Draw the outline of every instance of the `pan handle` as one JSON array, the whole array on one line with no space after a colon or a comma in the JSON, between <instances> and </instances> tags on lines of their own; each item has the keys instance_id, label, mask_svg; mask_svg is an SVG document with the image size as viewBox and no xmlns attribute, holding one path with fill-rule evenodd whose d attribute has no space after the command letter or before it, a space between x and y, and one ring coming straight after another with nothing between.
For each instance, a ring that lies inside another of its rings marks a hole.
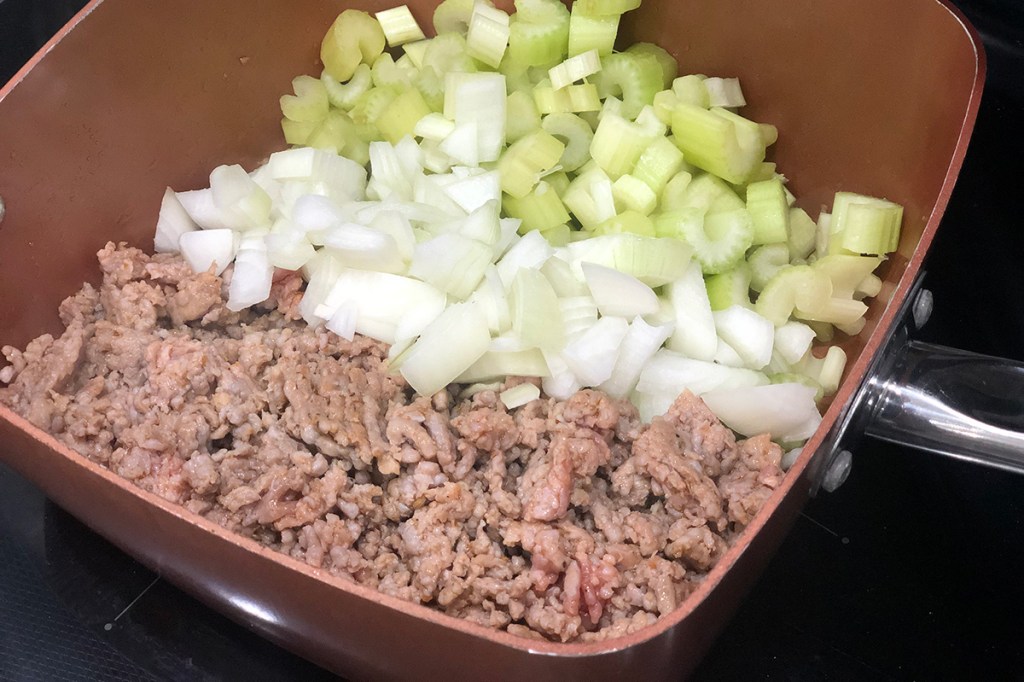
<instances>
[{"instance_id":1,"label":"pan handle","mask_svg":"<svg viewBox=\"0 0 1024 682\"><path fill-rule=\"evenodd\" d=\"M972 353L914 340L898 345L890 344L888 363L868 379L865 404L868 414L864 434L883 440L1024 474L1024 363Z\"/></svg>"}]
</instances>

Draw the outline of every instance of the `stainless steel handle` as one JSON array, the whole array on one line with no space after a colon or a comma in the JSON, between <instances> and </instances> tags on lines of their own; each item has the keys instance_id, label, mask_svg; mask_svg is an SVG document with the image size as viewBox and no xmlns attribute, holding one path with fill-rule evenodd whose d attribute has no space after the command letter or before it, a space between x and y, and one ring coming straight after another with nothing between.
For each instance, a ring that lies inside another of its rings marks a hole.
<instances>
[{"instance_id":1,"label":"stainless steel handle","mask_svg":"<svg viewBox=\"0 0 1024 682\"><path fill-rule=\"evenodd\" d=\"M917 341L908 341L901 344L890 344L888 361L867 381L865 407L869 412L864 429L865 434L879 439L1024 474L1024 363L986 356Z\"/></svg>"}]
</instances>

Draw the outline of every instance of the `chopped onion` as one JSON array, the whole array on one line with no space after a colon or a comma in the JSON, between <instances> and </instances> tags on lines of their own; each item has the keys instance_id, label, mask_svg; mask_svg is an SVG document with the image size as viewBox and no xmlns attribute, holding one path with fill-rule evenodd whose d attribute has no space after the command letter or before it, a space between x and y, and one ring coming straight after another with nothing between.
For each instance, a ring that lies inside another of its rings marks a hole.
<instances>
[{"instance_id":1,"label":"chopped onion","mask_svg":"<svg viewBox=\"0 0 1024 682\"><path fill-rule=\"evenodd\" d=\"M183 257L193 271L197 273L206 272L215 265L215 274L220 275L235 258L237 238L234 232L228 229L214 229L210 230L193 231L182 234L179 241L179 248Z\"/></svg>"}]
</instances>

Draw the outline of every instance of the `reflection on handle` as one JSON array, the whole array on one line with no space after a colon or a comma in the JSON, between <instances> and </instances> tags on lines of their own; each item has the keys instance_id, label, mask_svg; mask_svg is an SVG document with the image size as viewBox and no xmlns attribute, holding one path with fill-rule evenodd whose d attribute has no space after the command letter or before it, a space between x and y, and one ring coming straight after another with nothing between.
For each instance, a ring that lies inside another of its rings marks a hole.
<instances>
[{"instance_id":1,"label":"reflection on handle","mask_svg":"<svg viewBox=\"0 0 1024 682\"><path fill-rule=\"evenodd\" d=\"M888 367L870 379L868 384L870 417L864 432L876 438L1008 470L1024 473L1024 364L911 340L900 348L890 347L889 352L897 354Z\"/></svg>"}]
</instances>

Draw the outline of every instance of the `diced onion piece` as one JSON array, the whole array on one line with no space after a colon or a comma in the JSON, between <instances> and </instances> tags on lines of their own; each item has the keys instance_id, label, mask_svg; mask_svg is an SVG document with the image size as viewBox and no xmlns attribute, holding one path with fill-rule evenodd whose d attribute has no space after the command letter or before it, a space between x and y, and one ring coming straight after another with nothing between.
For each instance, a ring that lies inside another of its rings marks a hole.
<instances>
[{"instance_id":1,"label":"diced onion piece","mask_svg":"<svg viewBox=\"0 0 1024 682\"><path fill-rule=\"evenodd\" d=\"M699 264L691 261L682 277L669 284L666 291L667 298L672 307L676 323L674 331L667 344L668 348L691 358L709 361L713 359L717 349L717 334L710 304Z\"/></svg>"},{"instance_id":2,"label":"diced onion piece","mask_svg":"<svg viewBox=\"0 0 1024 682\"><path fill-rule=\"evenodd\" d=\"M639 392L653 395L662 394L670 394L673 401L685 388L698 396L712 390L728 388L742 388L763 385L769 383L768 379L763 373L748 369L727 367L711 362L691 359L666 349L661 349L651 358L642 371L636 388Z\"/></svg>"},{"instance_id":3,"label":"diced onion piece","mask_svg":"<svg viewBox=\"0 0 1024 682\"><path fill-rule=\"evenodd\" d=\"M774 341L774 326L772 322L749 308L741 306L733 306L724 310L713 313L716 328L721 339L731 346L743 360L745 365L752 369L761 369L767 365L770 360Z\"/></svg>"},{"instance_id":4,"label":"diced onion piece","mask_svg":"<svg viewBox=\"0 0 1024 682\"><path fill-rule=\"evenodd\" d=\"M473 383L482 381L499 380L509 376L547 377L550 373L545 358L541 351L535 348L530 348L525 350L505 351L489 350L459 376L455 381L459 383Z\"/></svg>"},{"instance_id":5,"label":"diced onion piece","mask_svg":"<svg viewBox=\"0 0 1024 682\"><path fill-rule=\"evenodd\" d=\"M496 73L448 73L445 80L445 89L444 114L458 125L474 122L477 128L479 157L480 163L497 161L505 144L506 112L506 100L507 96L504 76Z\"/></svg>"},{"instance_id":6,"label":"diced onion piece","mask_svg":"<svg viewBox=\"0 0 1024 682\"><path fill-rule=\"evenodd\" d=\"M345 302L337 307L325 325L328 330L349 341L353 340L357 328L358 312L357 306L350 302Z\"/></svg>"},{"instance_id":7,"label":"diced onion piece","mask_svg":"<svg viewBox=\"0 0 1024 682\"><path fill-rule=\"evenodd\" d=\"M238 311L265 300L269 297L274 269L269 260L262 235L243 238L240 242L229 287L229 296L225 306L230 310Z\"/></svg>"},{"instance_id":8,"label":"diced onion piece","mask_svg":"<svg viewBox=\"0 0 1024 682\"><path fill-rule=\"evenodd\" d=\"M655 313L660 309L656 293L648 286L633 276L595 263L583 262L581 268L588 288L602 315L628 318Z\"/></svg>"},{"instance_id":9,"label":"diced onion piece","mask_svg":"<svg viewBox=\"0 0 1024 682\"><path fill-rule=\"evenodd\" d=\"M227 229L214 229L210 230L193 231L182 234L179 240L179 248L184 259L195 273L206 272L216 264L215 274L220 275L235 258L236 238L234 231Z\"/></svg>"},{"instance_id":10,"label":"diced onion piece","mask_svg":"<svg viewBox=\"0 0 1024 682\"><path fill-rule=\"evenodd\" d=\"M275 267L295 271L303 267L315 254L315 250L311 243L307 240L304 234L295 230L286 230L281 232L272 232L265 237L269 262Z\"/></svg>"},{"instance_id":11,"label":"diced onion piece","mask_svg":"<svg viewBox=\"0 0 1024 682\"><path fill-rule=\"evenodd\" d=\"M203 229L232 229L214 202L212 190L207 188L175 193L177 199L192 221Z\"/></svg>"},{"instance_id":12,"label":"diced onion piece","mask_svg":"<svg viewBox=\"0 0 1024 682\"><path fill-rule=\"evenodd\" d=\"M405 264L400 254L396 240L390 235L380 231L354 223L346 222L329 229L323 237L323 244L332 250L342 264L348 267L385 272L400 272L405 269Z\"/></svg>"},{"instance_id":13,"label":"diced onion piece","mask_svg":"<svg viewBox=\"0 0 1024 682\"><path fill-rule=\"evenodd\" d=\"M450 306L425 328L417 341L408 351L401 364L400 372L413 389L423 396L430 396L443 389L474 363L487 351L490 341L490 336L485 315L475 303L461 303Z\"/></svg>"},{"instance_id":14,"label":"diced onion piece","mask_svg":"<svg viewBox=\"0 0 1024 682\"><path fill-rule=\"evenodd\" d=\"M544 391L548 396L560 400L566 400L582 388L582 385L565 361L557 354L546 354L545 356L551 375L542 379L542 386Z\"/></svg>"},{"instance_id":15,"label":"diced onion piece","mask_svg":"<svg viewBox=\"0 0 1024 682\"><path fill-rule=\"evenodd\" d=\"M709 407L724 424L747 437L768 432L775 441L787 442L800 441L811 437L822 420L814 399L815 389L800 383L779 383L739 389L721 389L704 393L701 397Z\"/></svg>"},{"instance_id":16,"label":"diced onion piece","mask_svg":"<svg viewBox=\"0 0 1024 682\"><path fill-rule=\"evenodd\" d=\"M396 47L406 43L425 39L425 35L406 4L389 9L374 14L379 23L389 46Z\"/></svg>"},{"instance_id":17,"label":"diced onion piece","mask_svg":"<svg viewBox=\"0 0 1024 682\"><path fill-rule=\"evenodd\" d=\"M493 250L485 244L459 234L446 233L416 245L413 258L408 270L409 275L430 283L460 300L467 298L478 285L491 261Z\"/></svg>"},{"instance_id":18,"label":"diced onion piece","mask_svg":"<svg viewBox=\"0 0 1024 682\"><path fill-rule=\"evenodd\" d=\"M536 385L529 383L524 383L502 391L498 396L507 409L514 409L522 406L540 397L540 390Z\"/></svg>"},{"instance_id":19,"label":"diced onion piece","mask_svg":"<svg viewBox=\"0 0 1024 682\"><path fill-rule=\"evenodd\" d=\"M156 252L178 253L181 236L199 228L187 213L173 190L167 187L162 199L154 239L154 248Z\"/></svg>"},{"instance_id":20,"label":"diced onion piece","mask_svg":"<svg viewBox=\"0 0 1024 682\"><path fill-rule=\"evenodd\" d=\"M774 350L790 365L796 364L810 349L815 335L813 330L805 324L795 321L791 321L775 329Z\"/></svg>"},{"instance_id":21,"label":"diced onion piece","mask_svg":"<svg viewBox=\"0 0 1024 682\"><path fill-rule=\"evenodd\" d=\"M337 258L322 250L303 268L307 278L307 285L299 304L299 312L308 325L315 327L325 322L327 318L318 314L318 309L326 300L339 276L345 270Z\"/></svg>"},{"instance_id":22,"label":"diced onion piece","mask_svg":"<svg viewBox=\"0 0 1024 682\"><path fill-rule=\"evenodd\" d=\"M510 287L518 271L526 268L539 269L554 254L554 250L541 234L535 231L531 231L514 243L497 263L497 269L504 286Z\"/></svg>"},{"instance_id":23,"label":"diced onion piece","mask_svg":"<svg viewBox=\"0 0 1024 682\"><path fill-rule=\"evenodd\" d=\"M609 379L615 367L623 340L628 330L629 324L625 319L618 317L603 317L576 339L567 345L560 355L583 386L597 386Z\"/></svg>"},{"instance_id":24,"label":"diced onion piece","mask_svg":"<svg viewBox=\"0 0 1024 682\"><path fill-rule=\"evenodd\" d=\"M630 323L629 328L621 343L617 359L610 377L600 385L601 390L613 397L623 399L628 397L635 387L644 366L672 333L674 324L650 325L638 316Z\"/></svg>"},{"instance_id":25,"label":"diced onion piece","mask_svg":"<svg viewBox=\"0 0 1024 682\"><path fill-rule=\"evenodd\" d=\"M352 305L356 311L356 331L372 338L388 343L415 337L445 309L445 297L443 293L431 285L411 278L389 273L344 269L338 273L328 295L324 298L323 305L331 316L342 305Z\"/></svg>"}]
</instances>

